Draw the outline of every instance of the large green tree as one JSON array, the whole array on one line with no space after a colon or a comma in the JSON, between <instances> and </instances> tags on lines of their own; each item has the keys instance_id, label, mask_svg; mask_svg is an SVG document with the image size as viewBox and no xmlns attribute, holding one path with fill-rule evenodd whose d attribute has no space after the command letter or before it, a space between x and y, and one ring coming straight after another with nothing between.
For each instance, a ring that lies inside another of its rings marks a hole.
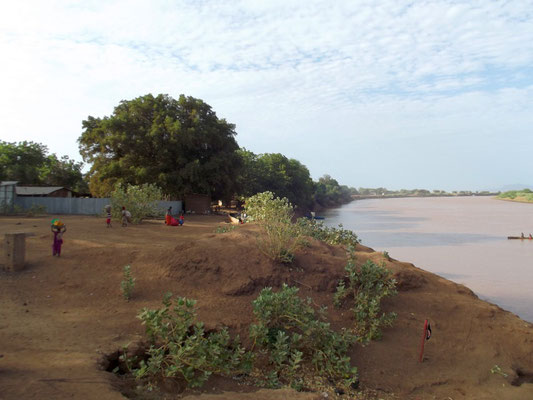
<instances>
[{"instance_id":1,"label":"large green tree","mask_svg":"<svg viewBox=\"0 0 533 400\"><path fill-rule=\"evenodd\" d=\"M240 168L240 158L237 154L238 146L235 139L235 126L218 117L209 105L198 99L181 95L177 101L170 96L161 94L155 97L150 94L128 101L121 101L111 116L100 118L89 117L83 123L83 132L78 141L84 161L92 164L89 183L92 194L103 196L108 195L118 183L137 185L148 183L153 183L159 186L165 194L176 197L189 193L198 193L210 195L215 198L227 198L234 194L235 188L235 181L234 177Z\"/></svg>"},{"instance_id":2,"label":"large green tree","mask_svg":"<svg viewBox=\"0 0 533 400\"><path fill-rule=\"evenodd\" d=\"M72 160L67 156L59 158L54 154L49 155L47 146L39 143L24 141L16 143L12 143L0 141L0 180L10 180L17 181L21 184L34 184L60 186L64 186L73 190L82 192L87 190L87 186L84 180L82 171L83 163Z\"/></svg>"},{"instance_id":3,"label":"large green tree","mask_svg":"<svg viewBox=\"0 0 533 400\"><path fill-rule=\"evenodd\" d=\"M338 181L334 179L329 175L324 175L315 183L314 194L314 199L316 203L322 207L333 207L352 201L352 194L357 194L357 190L344 185L339 185Z\"/></svg>"},{"instance_id":4,"label":"large green tree","mask_svg":"<svg viewBox=\"0 0 533 400\"><path fill-rule=\"evenodd\" d=\"M247 150L243 149L239 151L243 166L242 172L239 177L239 182L240 192L243 196L248 197L262 192L269 191L273 192L276 196L281 198L285 197L294 205L308 209L312 207L313 187L313 183L308 170L305 166L295 159L290 159L283 155L278 153L268 153L257 155Z\"/></svg>"}]
</instances>

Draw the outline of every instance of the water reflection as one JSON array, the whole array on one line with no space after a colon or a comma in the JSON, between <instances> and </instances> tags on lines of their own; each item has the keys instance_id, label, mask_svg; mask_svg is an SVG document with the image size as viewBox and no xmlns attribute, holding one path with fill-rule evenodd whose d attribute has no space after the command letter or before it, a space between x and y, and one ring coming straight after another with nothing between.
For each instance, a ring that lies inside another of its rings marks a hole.
<instances>
[{"instance_id":1,"label":"water reflection","mask_svg":"<svg viewBox=\"0 0 533 400\"><path fill-rule=\"evenodd\" d=\"M460 246L467 245L472 243L491 242L501 241L503 237L493 235L456 233L434 232L426 232L422 233L414 232L389 232L380 230L376 228L376 231L356 231L363 244L372 247L384 248L397 247L421 247L444 246L451 246L449 245Z\"/></svg>"},{"instance_id":2,"label":"water reflection","mask_svg":"<svg viewBox=\"0 0 533 400\"><path fill-rule=\"evenodd\" d=\"M533 232L533 205L500 201L485 197L459 197L455 198L429 198L385 199L356 201L340 208L324 213L326 226L336 226L341 222L346 229L352 229L361 239L364 244L378 251L387 250L392 258L413 263L419 267L469 287L480 297L511 311L533 323L533 292L530 288L533 278L533 241L523 241L507 240L507 236Z\"/></svg>"}]
</instances>

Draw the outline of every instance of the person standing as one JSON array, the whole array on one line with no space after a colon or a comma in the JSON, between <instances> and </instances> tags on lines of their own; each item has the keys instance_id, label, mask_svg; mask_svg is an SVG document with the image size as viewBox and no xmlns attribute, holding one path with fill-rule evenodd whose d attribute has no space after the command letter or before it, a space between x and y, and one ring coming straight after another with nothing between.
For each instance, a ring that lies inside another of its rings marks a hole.
<instances>
[{"instance_id":1,"label":"person standing","mask_svg":"<svg viewBox=\"0 0 533 400\"><path fill-rule=\"evenodd\" d=\"M106 205L105 207L106 215L106 220L107 228L111 228L112 227L111 220L112 217L111 212L111 207L110 205Z\"/></svg>"},{"instance_id":2,"label":"person standing","mask_svg":"<svg viewBox=\"0 0 533 400\"><path fill-rule=\"evenodd\" d=\"M128 225L128 216L129 212L126 209L124 205L122 208L121 216L122 214L122 227L127 227Z\"/></svg>"},{"instance_id":3,"label":"person standing","mask_svg":"<svg viewBox=\"0 0 533 400\"><path fill-rule=\"evenodd\" d=\"M61 247L63 243L63 238L62 240L63 235L66 231L66 225L62 223L62 222L58 220L54 220L51 227L51 231L53 232L54 236L52 250L53 248L53 256L57 256L60 257L61 253Z\"/></svg>"},{"instance_id":4,"label":"person standing","mask_svg":"<svg viewBox=\"0 0 533 400\"><path fill-rule=\"evenodd\" d=\"M169 226L171 225L172 219L172 206L170 206L167 210L165 218L165 224Z\"/></svg>"}]
</instances>

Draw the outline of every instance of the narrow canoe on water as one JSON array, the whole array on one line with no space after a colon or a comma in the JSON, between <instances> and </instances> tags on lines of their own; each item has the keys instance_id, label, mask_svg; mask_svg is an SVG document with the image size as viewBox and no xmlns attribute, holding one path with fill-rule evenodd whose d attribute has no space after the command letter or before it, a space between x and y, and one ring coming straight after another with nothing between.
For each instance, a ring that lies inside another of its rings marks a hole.
<instances>
[{"instance_id":1,"label":"narrow canoe on water","mask_svg":"<svg viewBox=\"0 0 533 400\"><path fill-rule=\"evenodd\" d=\"M514 236L509 236L506 238L511 239L529 240L533 240L533 238L528 237Z\"/></svg>"}]
</instances>

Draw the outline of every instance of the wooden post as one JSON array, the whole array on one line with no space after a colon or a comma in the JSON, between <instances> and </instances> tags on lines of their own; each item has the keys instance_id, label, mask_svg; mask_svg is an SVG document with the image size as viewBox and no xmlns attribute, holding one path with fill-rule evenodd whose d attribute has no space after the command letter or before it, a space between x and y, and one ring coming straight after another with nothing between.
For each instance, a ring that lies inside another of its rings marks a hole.
<instances>
[{"instance_id":1,"label":"wooden post","mask_svg":"<svg viewBox=\"0 0 533 400\"><path fill-rule=\"evenodd\" d=\"M4 241L5 253L5 264L4 268L8 271L18 271L24 269L25 255L25 233L6 233Z\"/></svg>"}]
</instances>

